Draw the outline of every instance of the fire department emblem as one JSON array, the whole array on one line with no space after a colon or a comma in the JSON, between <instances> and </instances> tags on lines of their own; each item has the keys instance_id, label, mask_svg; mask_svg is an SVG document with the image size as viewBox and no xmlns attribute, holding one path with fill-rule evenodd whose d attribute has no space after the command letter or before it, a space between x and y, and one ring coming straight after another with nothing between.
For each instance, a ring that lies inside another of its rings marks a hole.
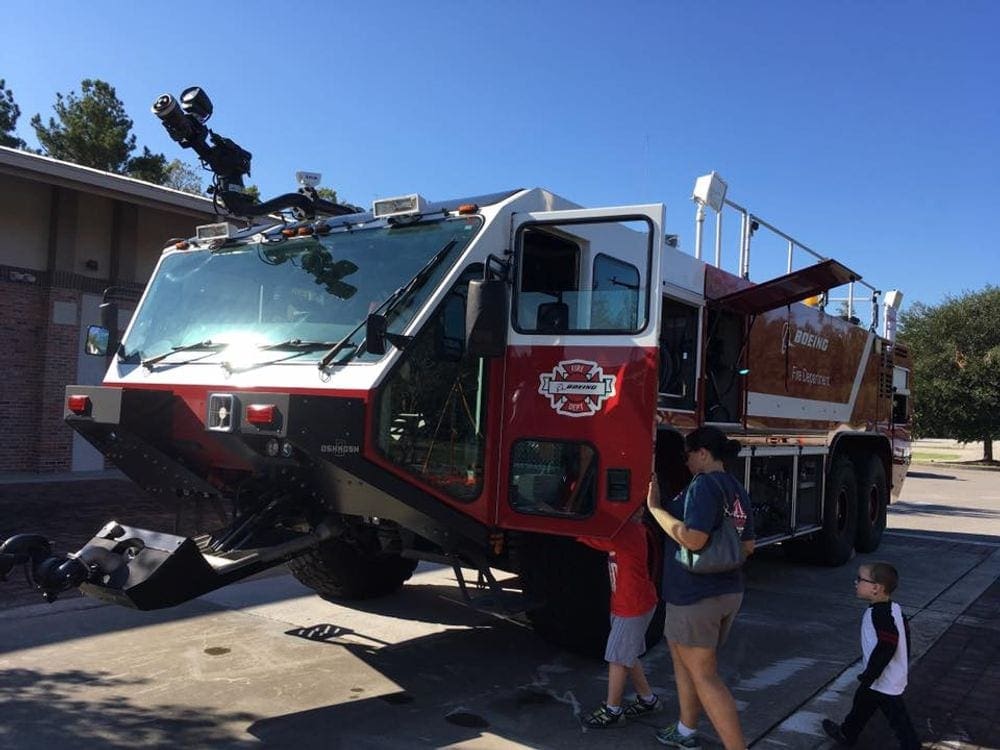
<instances>
[{"instance_id":1,"label":"fire department emblem","mask_svg":"<svg viewBox=\"0 0 1000 750\"><path fill-rule=\"evenodd\" d=\"M616 375L605 375L603 370L596 362L581 360L560 361L550 373L540 374L539 394L548 397L551 408L561 415L572 417L588 417L600 411L605 400L616 395Z\"/></svg>"}]
</instances>

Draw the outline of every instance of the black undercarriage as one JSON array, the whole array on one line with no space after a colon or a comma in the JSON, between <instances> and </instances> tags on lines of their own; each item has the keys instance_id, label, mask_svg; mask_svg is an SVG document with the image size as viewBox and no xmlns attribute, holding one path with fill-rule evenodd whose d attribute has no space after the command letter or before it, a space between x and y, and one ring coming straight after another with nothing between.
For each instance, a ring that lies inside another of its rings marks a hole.
<instances>
[{"instance_id":1,"label":"black undercarriage","mask_svg":"<svg viewBox=\"0 0 1000 750\"><path fill-rule=\"evenodd\" d=\"M482 525L363 458L365 403L359 399L252 392L206 393L206 415L191 413L185 400L170 390L69 385L66 396L76 396L77 413L67 408L65 420L148 494L165 498L194 498L226 509L222 527L193 538L135 528L110 521L80 550L68 556L53 556L46 540L31 534L15 536L2 545L0 565L25 564L47 600L76 585L89 595L144 610L172 606L320 548L348 544L379 560L390 557L423 558L472 566L487 573L490 565L504 567L504 560L490 553L488 532ZM270 422L253 424L242 418L248 405L269 407Z\"/></svg>"}]
</instances>

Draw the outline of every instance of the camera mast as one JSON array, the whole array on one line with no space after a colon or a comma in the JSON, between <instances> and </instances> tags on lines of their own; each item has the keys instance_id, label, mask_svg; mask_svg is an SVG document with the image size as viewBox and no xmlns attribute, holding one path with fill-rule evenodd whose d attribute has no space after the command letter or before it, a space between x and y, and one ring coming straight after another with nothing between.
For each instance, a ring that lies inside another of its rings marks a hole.
<instances>
[{"instance_id":1,"label":"camera mast","mask_svg":"<svg viewBox=\"0 0 1000 750\"><path fill-rule=\"evenodd\" d=\"M357 213L358 209L322 199L318 194L312 181L302 181L297 192L283 194L265 202L257 202L246 193L243 178L250 175L252 154L233 141L209 129L206 124L213 112L213 105L206 92L201 87L189 87L182 92L179 100L169 93L162 94L154 101L151 110L160 120L170 137L183 148L190 148L196 152L203 166L213 173L213 182L209 189L218 210L220 202L227 213L242 218L250 218L290 210L297 219L309 219L318 215L335 216Z\"/></svg>"}]
</instances>

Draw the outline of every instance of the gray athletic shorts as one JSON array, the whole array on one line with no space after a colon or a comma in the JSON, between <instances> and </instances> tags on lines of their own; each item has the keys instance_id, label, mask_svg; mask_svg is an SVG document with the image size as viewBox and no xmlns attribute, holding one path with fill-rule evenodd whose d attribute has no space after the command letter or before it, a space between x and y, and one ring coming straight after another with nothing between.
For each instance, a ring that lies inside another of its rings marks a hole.
<instances>
[{"instance_id":1,"label":"gray athletic shorts","mask_svg":"<svg viewBox=\"0 0 1000 750\"><path fill-rule=\"evenodd\" d=\"M666 604L666 615L664 633L667 641L681 645L711 648L718 648L726 641L737 613L741 605L743 593L730 593L704 599L689 605Z\"/></svg>"},{"instance_id":2,"label":"gray athletic shorts","mask_svg":"<svg viewBox=\"0 0 1000 750\"><path fill-rule=\"evenodd\" d=\"M631 668L646 650L645 635L656 609L654 606L647 613L637 616L623 617L612 614L610 619L611 628L607 643L605 655L605 661Z\"/></svg>"}]
</instances>

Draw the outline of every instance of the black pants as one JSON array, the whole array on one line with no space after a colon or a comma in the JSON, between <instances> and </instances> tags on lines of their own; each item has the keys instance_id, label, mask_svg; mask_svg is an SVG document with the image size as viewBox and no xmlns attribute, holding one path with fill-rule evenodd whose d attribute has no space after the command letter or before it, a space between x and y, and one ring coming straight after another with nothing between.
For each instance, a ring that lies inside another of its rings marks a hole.
<instances>
[{"instance_id":1,"label":"black pants","mask_svg":"<svg viewBox=\"0 0 1000 750\"><path fill-rule=\"evenodd\" d=\"M920 744L913 725L901 695L888 695L860 685L854 696L852 708L841 725L841 730L851 744L856 743L859 735L876 710L882 710L900 744L901 750L919 750Z\"/></svg>"}]
</instances>

